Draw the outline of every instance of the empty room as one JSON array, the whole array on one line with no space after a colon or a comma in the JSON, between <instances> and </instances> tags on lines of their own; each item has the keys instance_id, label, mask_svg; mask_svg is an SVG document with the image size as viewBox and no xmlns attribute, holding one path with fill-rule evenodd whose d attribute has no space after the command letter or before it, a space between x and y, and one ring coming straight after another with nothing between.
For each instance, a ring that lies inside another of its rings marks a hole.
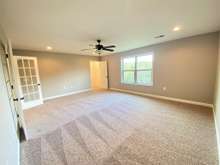
<instances>
[{"instance_id":1,"label":"empty room","mask_svg":"<svg viewBox=\"0 0 220 165\"><path fill-rule=\"evenodd\" d=\"M0 165L220 165L220 0L215 0L96 0L92 1L86 0L0 0L0 131Z\"/></svg>"}]
</instances>

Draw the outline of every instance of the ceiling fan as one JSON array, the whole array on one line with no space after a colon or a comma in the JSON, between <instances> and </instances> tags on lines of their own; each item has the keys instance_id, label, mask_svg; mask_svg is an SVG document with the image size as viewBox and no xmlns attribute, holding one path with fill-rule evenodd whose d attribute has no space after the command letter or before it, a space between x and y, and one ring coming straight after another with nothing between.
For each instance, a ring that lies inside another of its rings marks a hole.
<instances>
[{"instance_id":1,"label":"ceiling fan","mask_svg":"<svg viewBox=\"0 0 220 165\"><path fill-rule=\"evenodd\" d=\"M90 48L86 49L82 49L81 51L95 51L92 53L96 53L100 55L103 51L114 52L114 49L113 48L117 47L115 45L111 45L105 46L101 44L101 40L99 39L98 38L97 43L96 45L89 45Z\"/></svg>"}]
</instances>

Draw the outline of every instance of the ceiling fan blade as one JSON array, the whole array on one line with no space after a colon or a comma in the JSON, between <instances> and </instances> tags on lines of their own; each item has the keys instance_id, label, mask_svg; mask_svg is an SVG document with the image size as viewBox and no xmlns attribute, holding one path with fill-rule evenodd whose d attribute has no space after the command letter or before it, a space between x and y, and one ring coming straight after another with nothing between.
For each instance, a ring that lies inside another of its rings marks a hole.
<instances>
[{"instance_id":1,"label":"ceiling fan blade","mask_svg":"<svg viewBox=\"0 0 220 165\"><path fill-rule=\"evenodd\" d=\"M85 49L81 49L80 51L89 51L94 49L96 48L89 48Z\"/></svg>"},{"instance_id":2,"label":"ceiling fan blade","mask_svg":"<svg viewBox=\"0 0 220 165\"><path fill-rule=\"evenodd\" d=\"M110 46L104 46L104 48L115 48L117 46L113 45L108 45Z\"/></svg>"},{"instance_id":3,"label":"ceiling fan blade","mask_svg":"<svg viewBox=\"0 0 220 165\"><path fill-rule=\"evenodd\" d=\"M103 47L103 50L113 52L115 50L111 49L110 49Z\"/></svg>"},{"instance_id":4,"label":"ceiling fan blade","mask_svg":"<svg viewBox=\"0 0 220 165\"><path fill-rule=\"evenodd\" d=\"M92 49L82 49L79 51L87 51Z\"/></svg>"}]
</instances>

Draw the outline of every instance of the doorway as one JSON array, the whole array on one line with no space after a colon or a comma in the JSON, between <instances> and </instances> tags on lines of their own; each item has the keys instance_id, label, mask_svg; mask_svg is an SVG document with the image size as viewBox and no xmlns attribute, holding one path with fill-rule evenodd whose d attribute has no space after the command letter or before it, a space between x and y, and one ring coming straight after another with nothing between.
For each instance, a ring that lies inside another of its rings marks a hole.
<instances>
[{"instance_id":1,"label":"doorway","mask_svg":"<svg viewBox=\"0 0 220 165\"><path fill-rule=\"evenodd\" d=\"M38 105L43 104L43 100L42 96L41 87L38 69L37 59L36 57L18 56L14 56L14 64L16 68L16 77L18 81L19 90L20 96L23 96L22 105L22 109L27 109Z\"/></svg>"},{"instance_id":2,"label":"doorway","mask_svg":"<svg viewBox=\"0 0 220 165\"><path fill-rule=\"evenodd\" d=\"M107 61L90 61L90 72L91 84L91 88L94 89L108 89L108 78L107 65Z\"/></svg>"}]
</instances>

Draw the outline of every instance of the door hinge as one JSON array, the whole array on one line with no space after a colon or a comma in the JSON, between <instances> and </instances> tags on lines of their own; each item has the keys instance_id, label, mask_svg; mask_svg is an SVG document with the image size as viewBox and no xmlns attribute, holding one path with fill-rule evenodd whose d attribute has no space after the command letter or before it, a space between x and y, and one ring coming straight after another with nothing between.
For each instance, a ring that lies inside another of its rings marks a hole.
<instances>
[{"instance_id":1,"label":"door hinge","mask_svg":"<svg viewBox=\"0 0 220 165\"><path fill-rule=\"evenodd\" d=\"M8 54L5 54L6 58L10 57L8 55Z\"/></svg>"},{"instance_id":2,"label":"door hinge","mask_svg":"<svg viewBox=\"0 0 220 165\"><path fill-rule=\"evenodd\" d=\"M18 101L20 99L18 98L14 98L13 101ZM21 97L20 100L24 100L24 97Z\"/></svg>"},{"instance_id":3,"label":"door hinge","mask_svg":"<svg viewBox=\"0 0 220 165\"><path fill-rule=\"evenodd\" d=\"M18 98L14 98L13 101L18 101Z\"/></svg>"}]
</instances>

